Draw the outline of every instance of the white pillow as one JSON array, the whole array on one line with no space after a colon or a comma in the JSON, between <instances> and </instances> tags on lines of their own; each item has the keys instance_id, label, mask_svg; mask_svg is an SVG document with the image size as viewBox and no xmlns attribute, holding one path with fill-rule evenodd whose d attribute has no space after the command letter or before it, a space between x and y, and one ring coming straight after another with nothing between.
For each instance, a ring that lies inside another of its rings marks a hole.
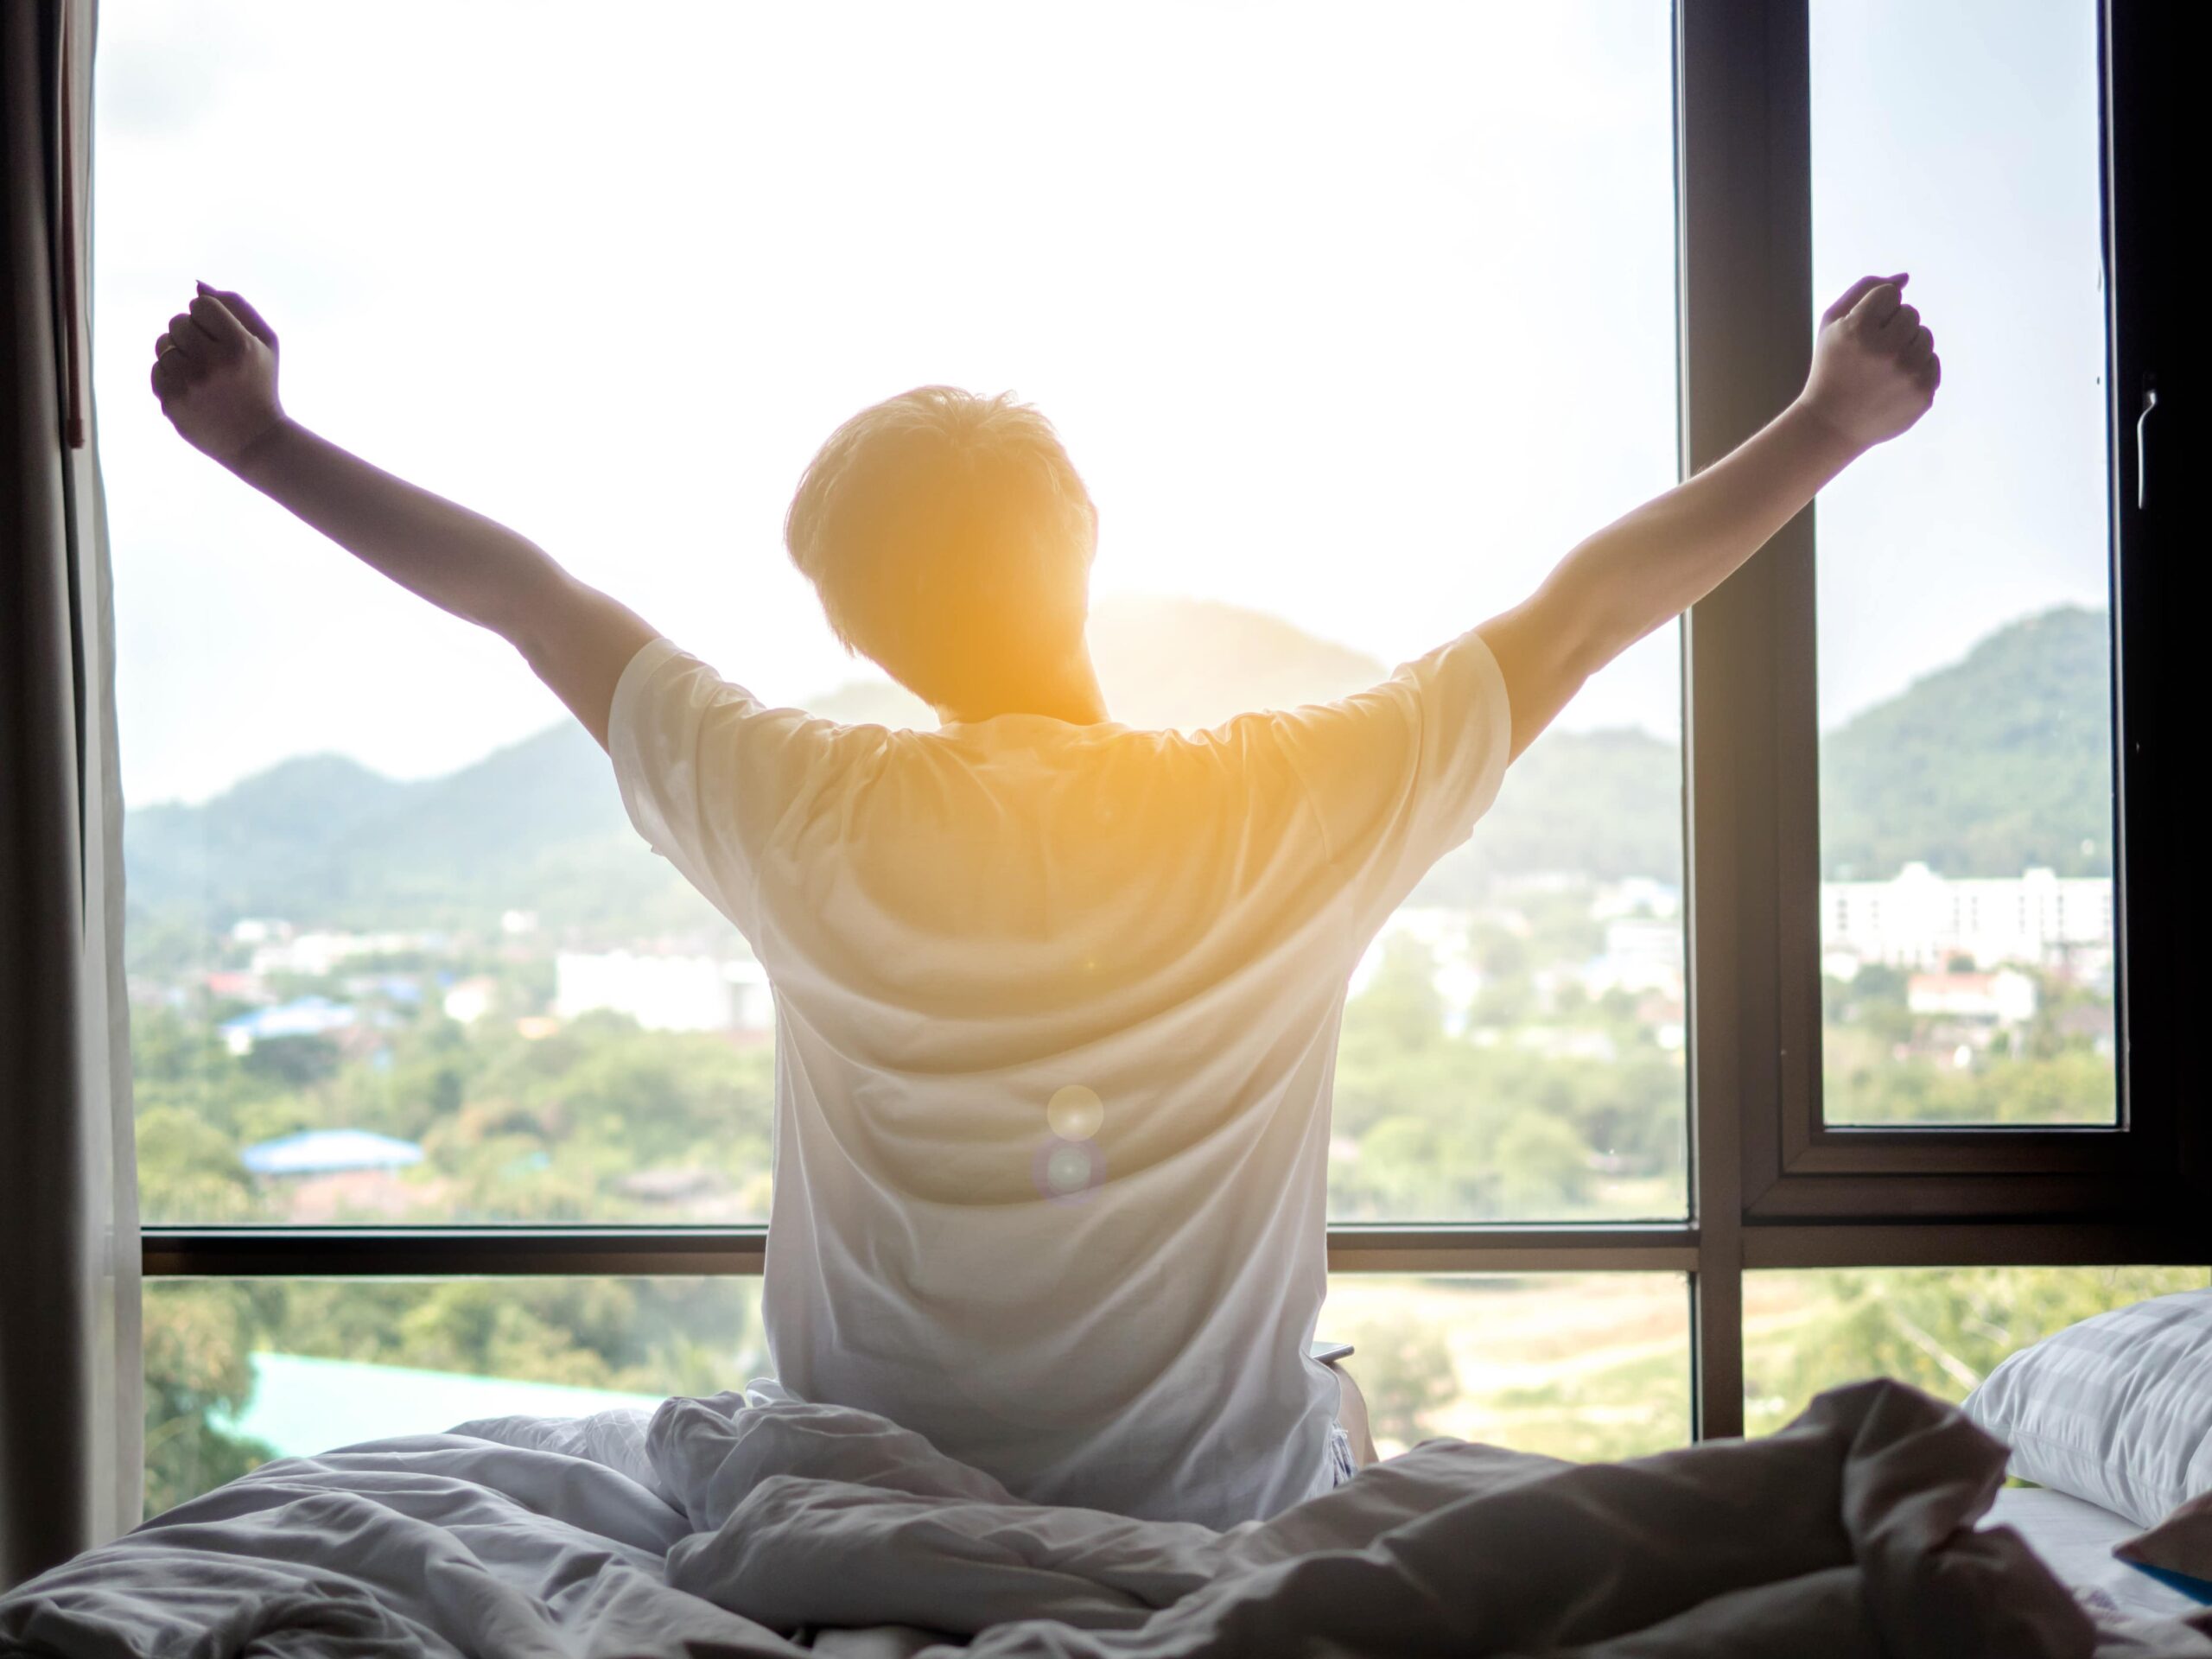
<instances>
[{"instance_id":1,"label":"white pillow","mask_svg":"<svg viewBox=\"0 0 2212 1659\"><path fill-rule=\"evenodd\" d=\"M2212 1491L2212 1288L2159 1297L2084 1320L2005 1359L1966 1400L1963 1409L1973 1421L2012 1447L2010 1473L2106 1508L2149 1529L2187 1500Z\"/></svg>"}]
</instances>

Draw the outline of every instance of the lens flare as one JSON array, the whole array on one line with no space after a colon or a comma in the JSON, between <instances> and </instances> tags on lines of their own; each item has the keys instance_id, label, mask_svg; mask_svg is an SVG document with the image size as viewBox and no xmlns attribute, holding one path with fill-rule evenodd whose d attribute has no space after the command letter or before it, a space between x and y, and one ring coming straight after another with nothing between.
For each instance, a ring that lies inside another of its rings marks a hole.
<instances>
[{"instance_id":1,"label":"lens flare","mask_svg":"<svg viewBox=\"0 0 2212 1659\"><path fill-rule=\"evenodd\" d=\"M1056 1136L1047 1138L1039 1149L1032 1169L1037 1188L1045 1197L1058 1201L1080 1201L1092 1197L1107 1176L1104 1155L1094 1143L1087 1141L1067 1141Z\"/></svg>"},{"instance_id":2,"label":"lens flare","mask_svg":"<svg viewBox=\"0 0 2212 1659\"><path fill-rule=\"evenodd\" d=\"M1047 1121L1054 1135L1066 1141L1087 1141L1096 1134L1103 1122L1103 1108L1100 1096L1091 1089L1078 1084L1072 1084L1058 1090L1049 1099L1046 1108Z\"/></svg>"}]
</instances>

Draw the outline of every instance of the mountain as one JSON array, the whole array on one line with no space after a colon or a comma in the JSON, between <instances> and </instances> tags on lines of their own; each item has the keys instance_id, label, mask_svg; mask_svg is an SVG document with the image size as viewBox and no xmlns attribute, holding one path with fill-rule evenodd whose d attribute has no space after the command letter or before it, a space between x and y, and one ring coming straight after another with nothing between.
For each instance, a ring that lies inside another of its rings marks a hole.
<instances>
[{"instance_id":1,"label":"mountain","mask_svg":"<svg viewBox=\"0 0 2212 1659\"><path fill-rule=\"evenodd\" d=\"M2112 669L2108 618L2104 611L2066 606L2014 622L1976 642L1962 660L1916 682L1892 699L1866 710L1824 739L1821 755L1824 868L1836 878L1886 876L1915 858L1948 876L2016 875L2026 867L2050 866L2063 874L2111 874L2113 823L2109 690Z\"/></svg>"},{"instance_id":2,"label":"mountain","mask_svg":"<svg viewBox=\"0 0 2212 1659\"><path fill-rule=\"evenodd\" d=\"M1103 691L1115 721L1139 728L1203 729L1248 709L1287 707L1337 697L1376 683L1389 671L1381 662L1357 651L1317 639L1278 619L1217 601L1118 595L1101 600L1093 607L1089 637ZM929 728L938 723L921 700L889 681L853 682L808 702L810 710L839 721Z\"/></svg>"},{"instance_id":3,"label":"mountain","mask_svg":"<svg viewBox=\"0 0 2212 1659\"><path fill-rule=\"evenodd\" d=\"M289 760L242 782L203 806L162 804L130 810L125 820L128 886L167 903L172 897L213 886L215 907L228 908L219 890L235 883L250 889L287 891L298 883L320 892L327 869L362 829L400 810L412 787L387 779L343 756L317 755Z\"/></svg>"},{"instance_id":4,"label":"mountain","mask_svg":"<svg viewBox=\"0 0 2212 1659\"><path fill-rule=\"evenodd\" d=\"M331 754L287 760L200 806L163 804L132 810L125 827L130 899L141 933L156 919L189 928L225 927L240 916L264 915L359 929L489 928L503 909L533 909L549 927L602 937L696 933L717 925L710 911L629 829L604 755L581 728L565 722L442 779L400 783ZM1135 726L1199 728L1247 709L1329 698L1373 683L1388 671L1376 660L1261 614L1210 601L1116 598L1097 606L1090 631L1094 654L1116 717ZM932 727L936 717L917 699L887 680L857 681L808 701L812 710L842 721Z\"/></svg>"},{"instance_id":5,"label":"mountain","mask_svg":"<svg viewBox=\"0 0 2212 1659\"><path fill-rule=\"evenodd\" d=\"M604 757L582 728L565 722L442 779L396 782L335 755L289 760L206 804L135 809L125 822L133 929L157 921L196 929L257 914L359 929L491 928L502 909L534 909L549 928L597 938L694 935L718 925L710 911L629 830ZM1918 857L1948 874L2014 874L2031 862L2075 872L2109 868L2109 766L2100 699L2084 691L2106 674L2101 613L2064 608L2007 626L1966 656L1829 734L1821 746L1829 871L1885 874ZM1681 787L1676 747L1638 730L1550 733L1518 763L1474 839L1440 863L1421 890L1431 902L1467 901L1499 877L1572 869L1606 879L1678 873ZM1386 665L1264 615L1213 602L1156 599L1103 601L1093 621L1093 649L1116 718L1145 727L1204 727L1240 710L1329 698L1380 680ZM839 720L933 725L929 711L897 686L856 681L809 702L816 711Z\"/></svg>"},{"instance_id":6,"label":"mountain","mask_svg":"<svg viewBox=\"0 0 2212 1659\"><path fill-rule=\"evenodd\" d=\"M1679 881L1681 862L1682 788L1678 747L1639 729L1549 732L1512 765L1495 804L1469 842L1439 861L1414 895L1420 901L1438 904L1474 904L1495 879L1568 871L1605 881L1640 875Z\"/></svg>"},{"instance_id":7,"label":"mountain","mask_svg":"<svg viewBox=\"0 0 2212 1659\"><path fill-rule=\"evenodd\" d=\"M491 929L504 909L533 909L561 925L594 931L695 933L715 924L710 912L630 830L605 756L582 728L564 722L445 777L414 782L391 781L338 756L289 760L200 806L162 805L130 811L125 821L126 888L135 930L150 920L221 929L241 916L281 916L299 923L365 930Z\"/></svg>"},{"instance_id":8,"label":"mountain","mask_svg":"<svg viewBox=\"0 0 2212 1659\"><path fill-rule=\"evenodd\" d=\"M2037 865L2069 875L2110 874L2113 843L2109 623L2105 611L2064 606L2005 625L1974 644L1960 662L1934 671L1822 735L1820 750L1821 868L1827 880L1885 879L1914 859L1949 877L2012 876ZM1634 730L1547 735L1512 768L1496 806L1468 845L1439 865L1421 891L1437 901L1465 900L1491 876L1567 868L1605 878L1670 874L1678 868L1681 783L1675 746Z\"/></svg>"}]
</instances>

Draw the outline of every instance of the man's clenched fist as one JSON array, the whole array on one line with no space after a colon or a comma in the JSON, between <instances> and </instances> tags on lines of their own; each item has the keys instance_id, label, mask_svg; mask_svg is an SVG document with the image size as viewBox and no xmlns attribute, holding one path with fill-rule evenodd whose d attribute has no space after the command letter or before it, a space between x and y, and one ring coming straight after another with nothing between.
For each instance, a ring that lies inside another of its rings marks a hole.
<instances>
[{"instance_id":1,"label":"man's clenched fist","mask_svg":"<svg viewBox=\"0 0 2212 1659\"><path fill-rule=\"evenodd\" d=\"M1896 436L1910 428L1930 408L1942 373L1931 330L1923 324L1920 312L1901 297L1908 277L1901 274L1893 277L1862 276L1824 313L1802 401L1830 428L1857 448L1868 448Z\"/></svg>"},{"instance_id":2,"label":"man's clenched fist","mask_svg":"<svg viewBox=\"0 0 2212 1659\"><path fill-rule=\"evenodd\" d=\"M150 384L164 413L185 440L216 461L232 466L260 437L284 418L277 394L278 346L276 334L252 306L235 293L214 290L202 282L186 310L173 317L156 343Z\"/></svg>"}]
</instances>

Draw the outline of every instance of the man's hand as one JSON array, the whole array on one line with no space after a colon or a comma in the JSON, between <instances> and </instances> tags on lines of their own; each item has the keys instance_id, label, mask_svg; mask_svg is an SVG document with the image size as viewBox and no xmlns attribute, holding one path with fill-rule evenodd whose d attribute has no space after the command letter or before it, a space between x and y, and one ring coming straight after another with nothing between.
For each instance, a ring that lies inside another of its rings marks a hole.
<instances>
[{"instance_id":1,"label":"man's hand","mask_svg":"<svg viewBox=\"0 0 2212 1659\"><path fill-rule=\"evenodd\" d=\"M235 293L218 292L202 283L186 310L173 317L157 340L150 384L163 412L187 442L223 465L233 467L255 442L284 420L277 393L278 340L254 308Z\"/></svg>"},{"instance_id":2,"label":"man's hand","mask_svg":"<svg viewBox=\"0 0 2212 1659\"><path fill-rule=\"evenodd\" d=\"M502 525L379 470L286 417L278 401L276 335L248 302L203 284L188 310L173 318L157 343L151 384L165 413L184 439L387 577L454 615L506 638L603 745L613 691L625 666L657 632L618 602L573 578L534 543Z\"/></svg>"},{"instance_id":3,"label":"man's hand","mask_svg":"<svg viewBox=\"0 0 2212 1659\"><path fill-rule=\"evenodd\" d=\"M1935 351L1934 338L1916 308L1903 302L1902 290L1910 278L1903 274L1890 277L1863 276L1827 308L1818 333L1810 374L1800 401L1840 438L1861 451L1900 435L1928 411L1941 380L1941 362Z\"/></svg>"},{"instance_id":4,"label":"man's hand","mask_svg":"<svg viewBox=\"0 0 2212 1659\"><path fill-rule=\"evenodd\" d=\"M1808 504L1817 492L1866 450L1910 429L1929 407L1942 373L1931 333L1900 296L1906 276L1857 282L1823 316L1807 387L1789 408L1727 456L1586 540L1569 553L1528 601L1480 627L1507 683L1516 756L1546 728L1588 677L1631 644L1713 590Z\"/></svg>"}]
</instances>

